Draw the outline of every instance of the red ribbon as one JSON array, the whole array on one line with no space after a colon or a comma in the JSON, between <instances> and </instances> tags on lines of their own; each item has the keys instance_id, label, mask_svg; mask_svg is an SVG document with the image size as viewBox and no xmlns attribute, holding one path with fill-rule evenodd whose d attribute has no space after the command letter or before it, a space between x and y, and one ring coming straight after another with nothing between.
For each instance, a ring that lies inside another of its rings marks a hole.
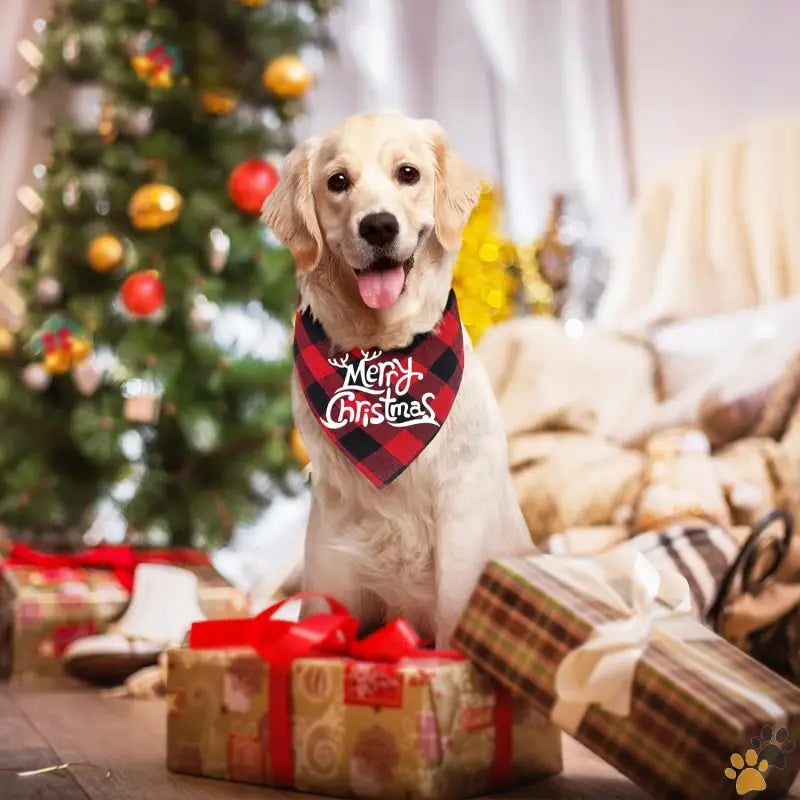
<instances>
[{"instance_id":1,"label":"red ribbon","mask_svg":"<svg viewBox=\"0 0 800 800\"><path fill-rule=\"evenodd\" d=\"M139 564L166 564L176 566L209 566L211 562L206 554L189 548L175 548L156 550L138 550L129 546L103 545L75 554L49 554L38 551L23 544L13 544L10 555L4 560L0 559L0 569L5 566L30 566L45 570L65 568L86 568L111 570L121 585L128 591L132 591L134 571Z\"/></svg>"},{"instance_id":2,"label":"red ribbon","mask_svg":"<svg viewBox=\"0 0 800 800\"><path fill-rule=\"evenodd\" d=\"M269 666L269 737L273 776L276 785L287 788L293 787L293 763L290 701L292 663L296 658L339 656L358 660L394 664L405 658L442 658L457 661L464 657L455 651L426 649L413 627L401 617L361 640L357 639L358 622L343 605L330 596L313 592L302 592L275 604L253 618L202 621L193 623L188 638L189 648L197 649L251 646ZM513 714L510 694L499 688L494 712L495 734L495 756L491 779L496 786L507 782L511 767L511 737ZM331 612L317 614L298 622L274 619L275 613L288 602L305 598L322 598L330 605Z\"/></svg>"}]
</instances>

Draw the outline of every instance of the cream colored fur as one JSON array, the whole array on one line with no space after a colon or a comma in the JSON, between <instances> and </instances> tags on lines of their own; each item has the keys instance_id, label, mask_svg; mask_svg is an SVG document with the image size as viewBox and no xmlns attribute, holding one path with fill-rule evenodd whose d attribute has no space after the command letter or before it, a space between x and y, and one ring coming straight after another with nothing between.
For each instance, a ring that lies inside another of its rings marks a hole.
<instances>
[{"instance_id":1,"label":"cream colored fur","mask_svg":"<svg viewBox=\"0 0 800 800\"><path fill-rule=\"evenodd\" d=\"M393 349L407 346L416 334L430 331L439 319L450 289L453 260L460 245L461 232L479 191L478 179L451 149L440 127L433 121L379 114L351 117L325 135L301 143L286 159L281 183L264 205L264 220L293 253L298 266L301 303L321 322L336 349L370 348ZM510 480L502 422L489 382L465 335L465 368L458 397L439 434L403 474L382 490L371 485L327 437L313 417L295 376L293 388L293 413L313 464L313 497L307 535L304 589L329 593L348 605L368 629L397 616L405 617L424 635L445 646L488 558L533 550ZM361 300L354 271L368 267L372 255L358 234L359 222L367 213L393 212L400 224L395 253L398 262L414 257L402 295L390 309L372 310ZM420 171L420 180L412 186L399 184L395 176L399 164L411 164ZM336 194L328 189L327 179L341 170L353 181L349 191Z\"/></svg>"}]
</instances>

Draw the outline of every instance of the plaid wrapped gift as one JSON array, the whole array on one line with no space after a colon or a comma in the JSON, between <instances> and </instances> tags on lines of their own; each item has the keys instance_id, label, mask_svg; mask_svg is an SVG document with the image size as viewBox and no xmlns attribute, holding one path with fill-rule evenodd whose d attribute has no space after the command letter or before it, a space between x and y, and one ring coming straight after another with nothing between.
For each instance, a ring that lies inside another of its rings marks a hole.
<instances>
[{"instance_id":1,"label":"plaid wrapped gift","mask_svg":"<svg viewBox=\"0 0 800 800\"><path fill-rule=\"evenodd\" d=\"M262 648L237 647L170 650L168 654L167 700L168 704L167 764L172 771L258 784L282 786L325 794L377 798L461 798L481 794L493 787L552 774L561 770L560 732L524 700L515 699L455 653L450 657L398 657L394 662L365 660L335 650L327 657L305 656L280 664L278 654L294 648L283 638L286 623L272 621L278 630L265 625L258 635L279 643L269 652ZM335 615L316 615L322 621Z\"/></svg>"},{"instance_id":2,"label":"plaid wrapped gift","mask_svg":"<svg viewBox=\"0 0 800 800\"><path fill-rule=\"evenodd\" d=\"M208 618L247 616L249 612L248 597L221 577L201 552L182 558L173 551L138 552L126 547L100 547L73 555L52 555L38 552L21 545L15 545L8 559L0 562L0 677L23 681L63 678L60 657L65 648L76 639L105 631L108 625L122 614L129 601L133 572L137 563L151 560L161 563L175 562L198 575L200 606Z\"/></svg>"},{"instance_id":3,"label":"plaid wrapped gift","mask_svg":"<svg viewBox=\"0 0 800 800\"><path fill-rule=\"evenodd\" d=\"M716 800L739 797L754 789L778 793L788 790L800 766L800 755L792 755L786 743L800 737L800 691L714 634L690 616L690 591L685 579L673 570L657 571L636 548L625 546L593 560L545 555L497 560L487 565L454 636L454 645L507 687L530 700L553 721L656 798L668 800Z\"/></svg>"}]
</instances>

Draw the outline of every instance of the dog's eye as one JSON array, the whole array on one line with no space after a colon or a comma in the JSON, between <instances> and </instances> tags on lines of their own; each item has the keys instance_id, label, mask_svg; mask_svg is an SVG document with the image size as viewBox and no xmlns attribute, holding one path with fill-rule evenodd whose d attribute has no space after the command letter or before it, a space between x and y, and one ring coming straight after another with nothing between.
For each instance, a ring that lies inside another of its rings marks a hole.
<instances>
[{"instance_id":1,"label":"dog's eye","mask_svg":"<svg viewBox=\"0 0 800 800\"><path fill-rule=\"evenodd\" d=\"M347 175L342 172L337 172L329 177L327 183L328 188L331 192L338 193L346 191L350 185L350 181Z\"/></svg>"},{"instance_id":2,"label":"dog's eye","mask_svg":"<svg viewBox=\"0 0 800 800\"><path fill-rule=\"evenodd\" d=\"M417 183L420 178L420 173L418 169L410 165L401 165L397 171L397 178L400 183L410 185Z\"/></svg>"}]
</instances>

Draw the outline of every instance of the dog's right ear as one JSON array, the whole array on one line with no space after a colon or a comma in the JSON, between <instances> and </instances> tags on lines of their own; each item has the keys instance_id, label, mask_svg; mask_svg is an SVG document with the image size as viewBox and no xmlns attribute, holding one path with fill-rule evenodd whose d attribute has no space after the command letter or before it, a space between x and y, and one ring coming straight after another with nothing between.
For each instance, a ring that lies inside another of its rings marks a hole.
<instances>
[{"instance_id":1,"label":"dog's right ear","mask_svg":"<svg viewBox=\"0 0 800 800\"><path fill-rule=\"evenodd\" d=\"M281 178L277 186L266 199L262 209L262 219L293 255L297 268L302 271L311 271L320 263L324 242L316 213L311 182L311 162L319 144L319 139L311 138L296 146L285 158Z\"/></svg>"}]
</instances>

